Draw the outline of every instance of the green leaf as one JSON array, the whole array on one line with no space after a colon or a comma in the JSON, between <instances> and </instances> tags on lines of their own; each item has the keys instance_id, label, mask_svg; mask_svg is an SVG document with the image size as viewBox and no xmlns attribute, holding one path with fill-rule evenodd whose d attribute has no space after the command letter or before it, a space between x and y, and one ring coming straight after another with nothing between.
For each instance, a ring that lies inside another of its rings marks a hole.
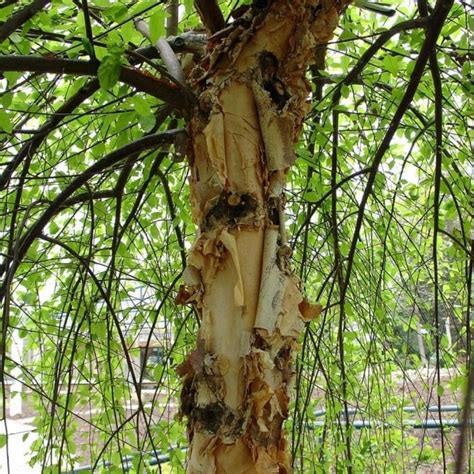
<instances>
[{"instance_id":1,"label":"green leaf","mask_svg":"<svg viewBox=\"0 0 474 474\"><path fill-rule=\"evenodd\" d=\"M7 443L7 436L4 434L0 434L0 448L3 448Z\"/></svg>"},{"instance_id":2,"label":"green leaf","mask_svg":"<svg viewBox=\"0 0 474 474\"><path fill-rule=\"evenodd\" d=\"M304 197L306 201L314 203L318 201L320 196L319 193L310 191L305 193Z\"/></svg>"},{"instance_id":3,"label":"green leaf","mask_svg":"<svg viewBox=\"0 0 474 474\"><path fill-rule=\"evenodd\" d=\"M153 44L159 39L165 36L166 32L166 26L165 28L166 18L166 11L158 11L150 17L149 23L150 33L150 39Z\"/></svg>"},{"instance_id":4,"label":"green leaf","mask_svg":"<svg viewBox=\"0 0 474 474\"><path fill-rule=\"evenodd\" d=\"M140 125L143 131L146 133L150 132L152 130L156 123L156 118L154 114L150 113L150 114L140 117Z\"/></svg>"},{"instance_id":5,"label":"green leaf","mask_svg":"<svg viewBox=\"0 0 474 474\"><path fill-rule=\"evenodd\" d=\"M94 49L92 44L88 38L84 37L82 37L81 40L85 50L89 55L89 56L93 57L94 55Z\"/></svg>"},{"instance_id":6,"label":"green leaf","mask_svg":"<svg viewBox=\"0 0 474 474\"><path fill-rule=\"evenodd\" d=\"M8 72L4 72L3 75L7 80L10 87L14 86L19 78L21 77L22 73L13 71L6 71Z\"/></svg>"},{"instance_id":7,"label":"green leaf","mask_svg":"<svg viewBox=\"0 0 474 474\"><path fill-rule=\"evenodd\" d=\"M134 108L138 115L142 116L146 116L150 114L151 113L151 109L149 104L144 98L139 96L135 96L133 99Z\"/></svg>"},{"instance_id":8,"label":"green leaf","mask_svg":"<svg viewBox=\"0 0 474 474\"><path fill-rule=\"evenodd\" d=\"M118 81L120 76L120 72L122 64L122 60L123 48L115 46L108 49L109 53L102 60L98 70L98 77L101 88L105 90L111 89Z\"/></svg>"},{"instance_id":9,"label":"green leaf","mask_svg":"<svg viewBox=\"0 0 474 474\"><path fill-rule=\"evenodd\" d=\"M0 109L0 130L5 132L7 133L11 133L13 129L13 125L11 120L11 116L4 110Z\"/></svg>"}]
</instances>

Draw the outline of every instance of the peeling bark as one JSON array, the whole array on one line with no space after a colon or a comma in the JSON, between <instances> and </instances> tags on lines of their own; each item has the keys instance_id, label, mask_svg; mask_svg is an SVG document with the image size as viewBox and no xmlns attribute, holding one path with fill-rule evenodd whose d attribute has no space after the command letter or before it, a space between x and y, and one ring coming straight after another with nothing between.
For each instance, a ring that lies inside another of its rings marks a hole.
<instances>
[{"instance_id":1,"label":"peeling bark","mask_svg":"<svg viewBox=\"0 0 474 474\"><path fill-rule=\"evenodd\" d=\"M187 418L190 443L187 473L291 473L291 461L287 452L283 424L287 416L298 340L305 323L319 315L320 308L305 301L290 266L291 251L287 245L283 218L285 177L296 157L294 149L308 106L309 86L305 78L306 69L316 61L315 49L330 40L346 1L312 0L277 0L267 3L260 9L254 6L249 16L210 38L207 55L193 71L190 79L198 99L190 123L192 146L190 155L193 216L199 227L199 234L188 256L188 266L184 275L185 285L178 296L179 302L195 304L201 321L197 348L178 369L184 383L181 411Z\"/></svg>"}]
</instances>

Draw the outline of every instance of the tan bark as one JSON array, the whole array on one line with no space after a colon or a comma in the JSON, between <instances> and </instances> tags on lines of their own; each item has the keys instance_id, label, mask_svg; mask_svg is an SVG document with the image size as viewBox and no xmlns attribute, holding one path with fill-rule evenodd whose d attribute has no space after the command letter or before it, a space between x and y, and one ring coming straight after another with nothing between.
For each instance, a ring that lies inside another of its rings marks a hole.
<instances>
[{"instance_id":1,"label":"tan bark","mask_svg":"<svg viewBox=\"0 0 474 474\"><path fill-rule=\"evenodd\" d=\"M200 319L198 346L178 369L185 382L182 394L182 413L187 416L190 442L188 473L291 473L291 463L286 448L283 423L287 415L298 338L305 322L317 316L320 308L303 300L297 280L290 268L290 250L286 243L283 212L285 176L295 159L294 144L298 137L308 105L309 87L305 77L306 70L315 60L315 48L330 40L345 2L309 0L275 0L268 9L253 12L238 26L210 40L209 55L192 73L198 100L190 125L192 143L190 183L194 218L198 224L199 234L189 255L185 278L186 289L179 294L182 301L195 303Z\"/></svg>"}]
</instances>

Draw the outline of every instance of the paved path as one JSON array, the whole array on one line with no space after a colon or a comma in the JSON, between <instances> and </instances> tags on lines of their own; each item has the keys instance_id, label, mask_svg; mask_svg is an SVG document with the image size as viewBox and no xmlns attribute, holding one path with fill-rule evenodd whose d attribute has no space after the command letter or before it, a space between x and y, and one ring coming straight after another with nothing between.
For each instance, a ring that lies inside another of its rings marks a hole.
<instances>
[{"instance_id":1,"label":"paved path","mask_svg":"<svg viewBox=\"0 0 474 474\"><path fill-rule=\"evenodd\" d=\"M28 454L31 443L36 439L35 427L25 422L31 420L19 420L7 419L8 440L9 470L7 463L7 447L0 448L0 473L5 474L9 473L14 474L37 474L41 472L40 466L33 468L28 464L29 456ZM0 434L5 434L5 422L0 420ZM23 436L27 433L29 433L28 437L23 441Z\"/></svg>"}]
</instances>

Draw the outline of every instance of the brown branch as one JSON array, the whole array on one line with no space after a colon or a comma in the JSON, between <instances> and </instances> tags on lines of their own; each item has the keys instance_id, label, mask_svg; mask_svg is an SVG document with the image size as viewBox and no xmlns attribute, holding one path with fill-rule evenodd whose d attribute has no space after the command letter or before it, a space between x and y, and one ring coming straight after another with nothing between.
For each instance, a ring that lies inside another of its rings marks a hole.
<instances>
[{"instance_id":1,"label":"brown branch","mask_svg":"<svg viewBox=\"0 0 474 474\"><path fill-rule=\"evenodd\" d=\"M218 5L216 0L195 0L194 3L200 17L205 27L213 34L223 29L226 25L224 17Z\"/></svg>"},{"instance_id":2,"label":"brown branch","mask_svg":"<svg viewBox=\"0 0 474 474\"><path fill-rule=\"evenodd\" d=\"M436 379L439 388L441 385L441 376L440 369L441 365L440 338L439 289L438 241L441 184L442 170L443 140L443 92L440 71L434 47L430 52L429 63L434 89L434 101L435 109L434 113L435 133L435 163L434 192L433 239L432 250L434 281L434 308L433 315L435 330L434 338L435 342L436 372ZM445 429L443 422L441 408L441 396L439 392L437 393L438 411L438 419L440 424L441 438L441 448L444 472L447 472L445 439ZM421 15L428 18L428 6L426 0L418 0L418 5Z\"/></svg>"},{"instance_id":3,"label":"brown branch","mask_svg":"<svg viewBox=\"0 0 474 474\"><path fill-rule=\"evenodd\" d=\"M361 229L364 218L365 208L373 188L379 167L385 154L388 149L405 113L409 107L418 88L418 86L423 76L425 67L433 50L436 46L436 42L450 10L455 0L438 0L433 13L428 20L429 29L427 28L425 39L423 43L409 82L405 89L405 93L392 119L387 132L375 154L371 169L363 195L360 204L352 240L347 260L347 266L344 284L341 290L341 298L344 302L349 285L354 259Z\"/></svg>"},{"instance_id":4,"label":"brown branch","mask_svg":"<svg viewBox=\"0 0 474 474\"><path fill-rule=\"evenodd\" d=\"M25 144L14 158L6 166L3 172L0 176L0 191L6 187L12 175L21 162L28 156L33 155L46 138L48 134L56 128L62 120L66 117L77 107L87 99L95 92L99 89L99 83L96 78L83 86L80 90L61 106L45 124L37 130L35 136Z\"/></svg>"},{"instance_id":5,"label":"brown branch","mask_svg":"<svg viewBox=\"0 0 474 474\"><path fill-rule=\"evenodd\" d=\"M6 22L0 26L0 43L10 36L15 30L19 28L50 2L50 0L35 0L28 5L23 9L15 14Z\"/></svg>"},{"instance_id":6,"label":"brown branch","mask_svg":"<svg viewBox=\"0 0 474 474\"><path fill-rule=\"evenodd\" d=\"M15 249L15 258L11 263L10 267L6 268L5 264L0 265L0 275L8 271L0 290L0 302L5 297L7 287L20 263L34 240L40 236L44 228L52 217L64 207L64 202L71 197L74 192L88 182L88 180L98 173L107 169L133 154L173 142L176 138L186 134L184 130L180 129L176 129L157 134L149 135L135 141L126 145L121 148L110 153L100 160L96 162L72 181L52 202L37 221L26 233L22 238L18 239Z\"/></svg>"},{"instance_id":7,"label":"brown branch","mask_svg":"<svg viewBox=\"0 0 474 474\"><path fill-rule=\"evenodd\" d=\"M416 18L418 19L409 20L398 23L388 30L382 33L364 53L360 58L354 67L339 85L336 94L340 94L343 85L349 85L356 81L362 71L379 49L381 49L385 43L398 33L412 29L419 28L424 28L428 27L430 19L426 18Z\"/></svg>"},{"instance_id":8,"label":"brown branch","mask_svg":"<svg viewBox=\"0 0 474 474\"><path fill-rule=\"evenodd\" d=\"M169 37L177 34L178 30L179 14L179 4L178 0L171 0L169 5L167 8L168 16L166 24L166 36Z\"/></svg>"},{"instance_id":9,"label":"brown branch","mask_svg":"<svg viewBox=\"0 0 474 474\"><path fill-rule=\"evenodd\" d=\"M85 192L68 199L63 203L62 208L72 207L72 206L93 200L106 199L111 199L116 197L116 193L115 190L103 190L92 193L90 192Z\"/></svg>"},{"instance_id":10,"label":"brown branch","mask_svg":"<svg viewBox=\"0 0 474 474\"><path fill-rule=\"evenodd\" d=\"M88 40L89 40L91 51L91 59L96 60L97 60L95 53L94 46L94 40L88 5L87 0L82 0L82 7L84 18L85 27Z\"/></svg>"},{"instance_id":11,"label":"brown branch","mask_svg":"<svg viewBox=\"0 0 474 474\"><path fill-rule=\"evenodd\" d=\"M64 59L53 57L29 56L0 56L0 72L10 71L25 72L33 72L63 74L70 74L80 76L96 76L99 64L95 62ZM150 75L146 75L137 70L126 66L122 66L119 79L120 81L161 100L167 103L179 111L182 112L187 109L189 102L189 95L185 93L177 86L168 82L158 79Z\"/></svg>"}]
</instances>

